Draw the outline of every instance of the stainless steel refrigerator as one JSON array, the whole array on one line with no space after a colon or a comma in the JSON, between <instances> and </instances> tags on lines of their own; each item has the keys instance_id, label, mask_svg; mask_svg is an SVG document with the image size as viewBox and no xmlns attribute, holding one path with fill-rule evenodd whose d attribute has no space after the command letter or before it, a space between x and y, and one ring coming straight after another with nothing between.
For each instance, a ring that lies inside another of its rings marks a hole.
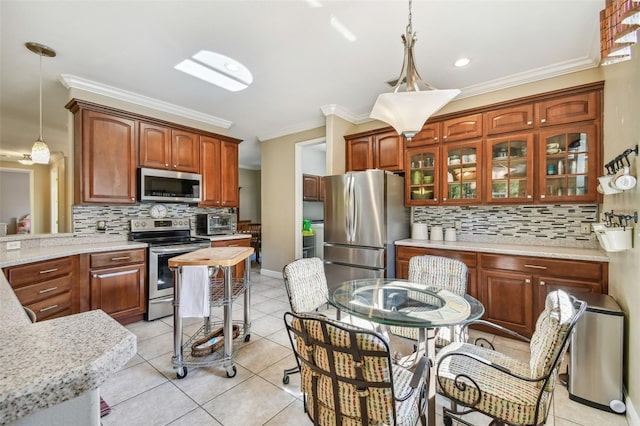
<instances>
[{"instance_id":1,"label":"stainless steel refrigerator","mask_svg":"<svg viewBox=\"0 0 640 426\"><path fill-rule=\"evenodd\" d=\"M324 256L325 270L329 287L333 287L346 280L361 278L395 277L395 248L394 241L410 237L410 209L404 206L404 178L381 170L370 170L362 172L350 172L343 175L325 176L324 222L325 226L324 241Z\"/></svg>"}]
</instances>

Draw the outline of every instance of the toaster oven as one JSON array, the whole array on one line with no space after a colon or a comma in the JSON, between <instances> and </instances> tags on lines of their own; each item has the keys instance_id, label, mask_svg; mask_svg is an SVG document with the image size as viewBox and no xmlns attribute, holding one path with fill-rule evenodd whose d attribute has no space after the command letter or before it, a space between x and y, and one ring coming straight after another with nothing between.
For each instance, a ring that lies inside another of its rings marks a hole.
<instances>
[{"instance_id":1,"label":"toaster oven","mask_svg":"<svg viewBox=\"0 0 640 426\"><path fill-rule=\"evenodd\" d=\"M217 235L232 234L236 233L237 227L236 214L214 213L196 214L196 233L202 235Z\"/></svg>"}]
</instances>

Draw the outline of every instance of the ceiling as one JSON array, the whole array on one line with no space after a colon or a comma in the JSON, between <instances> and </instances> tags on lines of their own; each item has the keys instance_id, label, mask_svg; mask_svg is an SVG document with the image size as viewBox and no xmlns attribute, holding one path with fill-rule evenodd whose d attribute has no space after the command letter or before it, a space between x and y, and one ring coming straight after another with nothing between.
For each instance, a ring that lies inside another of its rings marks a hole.
<instances>
[{"instance_id":1,"label":"ceiling","mask_svg":"<svg viewBox=\"0 0 640 426\"><path fill-rule=\"evenodd\" d=\"M15 156L28 152L38 133L38 56L27 50L23 43L33 41L48 45L58 52L56 58L43 58L43 134L52 151L68 151L68 113L64 108L69 91L60 81L61 74L74 84L145 105L173 111L209 123L229 123L227 134L245 141L240 145L240 166L260 169L260 141L324 124L323 106L331 106L356 123L366 120L378 94L391 90L384 82L399 77L403 51L400 39L408 22L408 1L313 1L322 7L312 7L308 1L73 1L0 1L0 154ZM460 88L464 97L596 66L599 59L599 14L605 0L413 1L413 25L418 37L415 52L417 67L423 78L438 88ZM253 72L254 84L241 92L228 92L175 70L174 66L203 48L235 58ZM350 43L328 24L332 14L358 38ZM466 68L454 68L452 63L462 55L472 59Z\"/></svg>"}]
</instances>

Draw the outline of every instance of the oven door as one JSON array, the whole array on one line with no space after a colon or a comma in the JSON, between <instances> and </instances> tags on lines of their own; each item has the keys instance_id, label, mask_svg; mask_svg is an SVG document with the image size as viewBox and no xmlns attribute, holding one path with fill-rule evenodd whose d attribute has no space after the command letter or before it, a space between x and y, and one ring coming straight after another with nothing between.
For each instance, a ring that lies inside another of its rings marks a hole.
<instances>
[{"instance_id":1,"label":"oven door","mask_svg":"<svg viewBox=\"0 0 640 426\"><path fill-rule=\"evenodd\" d=\"M168 262L171 258L203 248L211 247L209 242L200 244L181 244L165 246L153 246L149 248L149 290L148 294L149 302L149 320L157 318L157 314L153 314L157 309L161 308L164 317L173 313L172 308L174 289L173 271L168 267ZM162 308L159 306L152 307L152 305L162 304Z\"/></svg>"}]
</instances>

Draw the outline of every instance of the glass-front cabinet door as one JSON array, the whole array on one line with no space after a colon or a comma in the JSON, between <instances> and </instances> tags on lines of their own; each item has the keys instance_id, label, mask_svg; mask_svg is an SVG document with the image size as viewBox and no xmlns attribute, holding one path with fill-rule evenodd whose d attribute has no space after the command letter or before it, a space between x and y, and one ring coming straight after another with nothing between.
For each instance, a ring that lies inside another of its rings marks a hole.
<instances>
[{"instance_id":1,"label":"glass-front cabinet door","mask_svg":"<svg viewBox=\"0 0 640 426\"><path fill-rule=\"evenodd\" d=\"M524 134L488 139L486 146L486 155L488 166L485 173L485 180L487 184L486 199L488 203L524 203L533 201L533 134Z\"/></svg>"},{"instance_id":2,"label":"glass-front cabinet door","mask_svg":"<svg viewBox=\"0 0 640 426\"><path fill-rule=\"evenodd\" d=\"M448 204L472 204L481 202L481 186L480 173L478 173L478 165L482 164L482 151L481 149L482 143L481 139L468 142L447 143L442 145L442 155L443 161L442 172L442 187L444 188L442 202Z\"/></svg>"},{"instance_id":3,"label":"glass-front cabinet door","mask_svg":"<svg viewBox=\"0 0 640 426\"><path fill-rule=\"evenodd\" d=\"M439 148L435 146L430 147L410 149L406 151L405 164L405 199L406 205L425 205L436 204L439 199L439 193L437 185L439 181L438 171L439 161Z\"/></svg>"},{"instance_id":4,"label":"glass-front cabinet door","mask_svg":"<svg viewBox=\"0 0 640 426\"><path fill-rule=\"evenodd\" d=\"M541 133L540 138L539 154L540 158L539 165L539 200L547 202L566 201L574 202L587 201L596 201L597 197L595 178L596 174L597 154L594 146L596 127L592 124L582 126L574 126Z\"/></svg>"}]
</instances>

